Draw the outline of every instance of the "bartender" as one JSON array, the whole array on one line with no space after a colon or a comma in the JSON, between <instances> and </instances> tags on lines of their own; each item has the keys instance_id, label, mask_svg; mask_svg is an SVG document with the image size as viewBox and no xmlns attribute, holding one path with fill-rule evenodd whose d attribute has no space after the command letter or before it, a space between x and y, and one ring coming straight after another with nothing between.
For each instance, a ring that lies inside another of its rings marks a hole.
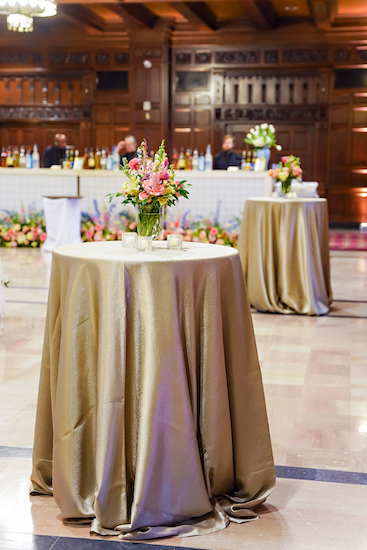
<instances>
[{"instance_id":1,"label":"bartender","mask_svg":"<svg viewBox=\"0 0 367 550\"><path fill-rule=\"evenodd\" d=\"M137 142L134 136L128 134L123 141L118 142L117 146L117 150L120 156L120 163L123 164L123 158L126 158L128 162L134 158L138 158L137 147Z\"/></svg>"},{"instance_id":2,"label":"bartender","mask_svg":"<svg viewBox=\"0 0 367 550\"><path fill-rule=\"evenodd\" d=\"M49 168L54 165L61 165L66 156L66 151L67 139L65 135L66 134L58 133L55 135L54 142L55 142L53 146L48 146L44 151L42 157L42 163L45 168Z\"/></svg>"},{"instance_id":3,"label":"bartender","mask_svg":"<svg viewBox=\"0 0 367 550\"><path fill-rule=\"evenodd\" d=\"M234 136L230 135L226 135L223 139L222 148L222 152L215 156L213 170L226 170L230 167L236 167L241 168L242 157L234 151L235 140Z\"/></svg>"}]
</instances>

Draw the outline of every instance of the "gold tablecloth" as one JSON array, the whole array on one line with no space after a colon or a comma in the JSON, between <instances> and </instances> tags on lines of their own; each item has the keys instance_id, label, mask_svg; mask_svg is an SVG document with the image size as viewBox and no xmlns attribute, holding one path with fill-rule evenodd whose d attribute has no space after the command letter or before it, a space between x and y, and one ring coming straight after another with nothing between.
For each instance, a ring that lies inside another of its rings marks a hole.
<instances>
[{"instance_id":1,"label":"gold tablecloth","mask_svg":"<svg viewBox=\"0 0 367 550\"><path fill-rule=\"evenodd\" d=\"M230 520L240 522L257 518L252 508L263 502L273 489L275 477L261 377L248 301L238 251L221 246L186 243L183 251L170 251L160 242L156 251L144 253L122 248L120 242L63 246L54 251L46 323L33 453L32 494L53 494L64 521L92 522L91 532L134 540L175 535L188 536L224 529Z\"/></svg>"},{"instance_id":2,"label":"gold tablecloth","mask_svg":"<svg viewBox=\"0 0 367 550\"><path fill-rule=\"evenodd\" d=\"M332 293L330 281L329 233L327 199L282 199L260 198L246 200L241 226L238 246L247 284L249 298L251 305L259 311L321 315L327 314L332 300Z\"/></svg>"}]
</instances>

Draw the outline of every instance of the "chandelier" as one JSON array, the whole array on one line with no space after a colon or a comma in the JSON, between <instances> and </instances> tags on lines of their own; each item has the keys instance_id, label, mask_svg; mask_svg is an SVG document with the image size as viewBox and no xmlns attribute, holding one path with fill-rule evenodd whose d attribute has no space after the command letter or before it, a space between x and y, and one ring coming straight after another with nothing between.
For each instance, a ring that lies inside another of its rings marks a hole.
<instances>
[{"instance_id":1,"label":"chandelier","mask_svg":"<svg viewBox=\"0 0 367 550\"><path fill-rule=\"evenodd\" d=\"M57 12L57 3L53 0L0 0L0 14L7 15L7 26L8 30L20 32L29 32L33 31L33 17L47 17L55 15Z\"/></svg>"}]
</instances>

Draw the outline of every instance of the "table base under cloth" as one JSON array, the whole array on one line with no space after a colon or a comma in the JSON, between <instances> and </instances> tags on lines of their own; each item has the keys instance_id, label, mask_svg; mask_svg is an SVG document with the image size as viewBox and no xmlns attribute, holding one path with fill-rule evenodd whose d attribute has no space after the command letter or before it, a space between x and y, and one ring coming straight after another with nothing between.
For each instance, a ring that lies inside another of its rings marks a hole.
<instances>
[{"instance_id":1,"label":"table base under cloth","mask_svg":"<svg viewBox=\"0 0 367 550\"><path fill-rule=\"evenodd\" d=\"M241 226L238 246L245 275L250 303L257 311L280 313L295 313L311 315L326 315L333 300L330 279L329 232L327 203L326 199L258 199L246 200Z\"/></svg>"},{"instance_id":2,"label":"table base under cloth","mask_svg":"<svg viewBox=\"0 0 367 550\"><path fill-rule=\"evenodd\" d=\"M168 251L161 242L157 251L145 254L121 248L121 242L108 243L89 243L58 248L53 255L33 453L32 494L54 495L64 521L79 523L92 522L91 532L133 540L179 535L186 537L225 529L230 520L241 522L258 518L252 509L264 501L275 486L275 475L261 378L250 312L239 255L235 250L219 246L187 243L184 251Z\"/></svg>"}]
</instances>

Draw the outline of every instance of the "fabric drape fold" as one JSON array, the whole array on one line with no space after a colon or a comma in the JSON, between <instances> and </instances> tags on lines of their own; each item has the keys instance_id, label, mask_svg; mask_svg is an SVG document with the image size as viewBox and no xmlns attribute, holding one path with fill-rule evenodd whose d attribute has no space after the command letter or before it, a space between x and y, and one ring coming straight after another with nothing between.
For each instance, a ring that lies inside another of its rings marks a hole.
<instances>
[{"instance_id":1,"label":"fabric drape fold","mask_svg":"<svg viewBox=\"0 0 367 550\"><path fill-rule=\"evenodd\" d=\"M183 251L170 251L158 243L158 249L149 254L121 249L121 243L91 243L61 247L54 252L45 332L33 455L32 494L53 494L65 522L92 522L91 532L133 540L147 539L174 535L187 536L225 529L229 521L251 521L258 516L251 510L267 498L276 482L261 378L250 312L239 255L235 250L213 245L187 244Z\"/></svg>"}]
</instances>

